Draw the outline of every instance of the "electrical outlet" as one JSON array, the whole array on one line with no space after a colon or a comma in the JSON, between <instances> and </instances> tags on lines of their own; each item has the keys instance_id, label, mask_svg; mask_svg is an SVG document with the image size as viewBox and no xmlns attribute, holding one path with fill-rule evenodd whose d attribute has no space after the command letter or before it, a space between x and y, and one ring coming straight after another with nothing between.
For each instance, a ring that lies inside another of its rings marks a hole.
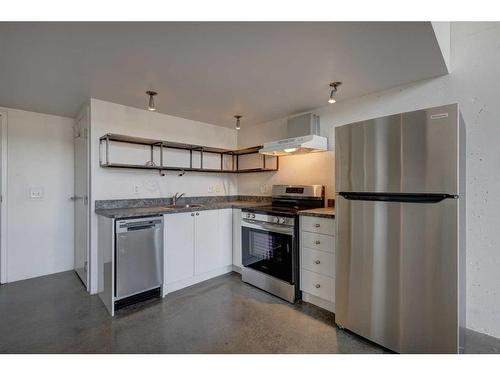
<instances>
[{"instance_id":1,"label":"electrical outlet","mask_svg":"<svg viewBox=\"0 0 500 375\"><path fill-rule=\"evenodd\" d=\"M213 185L209 185L208 187L208 191L209 193L213 193L214 191L214 186Z\"/></svg>"},{"instance_id":2,"label":"electrical outlet","mask_svg":"<svg viewBox=\"0 0 500 375\"><path fill-rule=\"evenodd\" d=\"M30 199L38 200L43 199L44 194L43 193L43 188L35 187L29 189L29 193Z\"/></svg>"},{"instance_id":3,"label":"electrical outlet","mask_svg":"<svg viewBox=\"0 0 500 375\"><path fill-rule=\"evenodd\" d=\"M134 184L133 187L133 193L135 194L139 194L140 190L140 189L138 184Z\"/></svg>"},{"instance_id":4,"label":"electrical outlet","mask_svg":"<svg viewBox=\"0 0 500 375\"><path fill-rule=\"evenodd\" d=\"M221 188L220 184L217 184L215 187L215 192L219 193L221 192Z\"/></svg>"}]
</instances>

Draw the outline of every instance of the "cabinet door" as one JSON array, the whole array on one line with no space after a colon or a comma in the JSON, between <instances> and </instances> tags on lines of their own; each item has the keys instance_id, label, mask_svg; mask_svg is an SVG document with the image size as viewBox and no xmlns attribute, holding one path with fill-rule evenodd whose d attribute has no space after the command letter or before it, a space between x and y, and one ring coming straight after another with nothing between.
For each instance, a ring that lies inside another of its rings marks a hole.
<instances>
[{"instance_id":1,"label":"cabinet door","mask_svg":"<svg viewBox=\"0 0 500 375\"><path fill-rule=\"evenodd\" d=\"M242 268L242 261L241 238L241 209L233 209L233 217L232 245L232 259L233 265Z\"/></svg>"},{"instance_id":2,"label":"cabinet door","mask_svg":"<svg viewBox=\"0 0 500 375\"><path fill-rule=\"evenodd\" d=\"M232 209L222 209L218 211L219 215L219 256L219 267L225 267L231 265L232 263Z\"/></svg>"},{"instance_id":3,"label":"cabinet door","mask_svg":"<svg viewBox=\"0 0 500 375\"><path fill-rule=\"evenodd\" d=\"M205 211L200 211L196 212L195 221L195 252L194 271L196 275L202 274L218 268L219 260L219 249L218 210L209 210Z\"/></svg>"},{"instance_id":4,"label":"cabinet door","mask_svg":"<svg viewBox=\"0 0 500 375\"><path fill-rule=\"evenodd\" d=\"M164 225L165 235L164 239L165 247L165 280L166 284L192 277L194 273L194 214L190 213L179 213L164 215Z\"/></svg>"}]
</instances>

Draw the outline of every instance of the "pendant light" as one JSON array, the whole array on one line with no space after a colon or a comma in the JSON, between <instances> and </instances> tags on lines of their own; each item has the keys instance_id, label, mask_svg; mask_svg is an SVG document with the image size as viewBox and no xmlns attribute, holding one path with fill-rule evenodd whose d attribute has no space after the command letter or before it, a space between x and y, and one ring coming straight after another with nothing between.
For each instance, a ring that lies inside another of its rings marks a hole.
<instances>
[{"instance_id":1,"label":"pendant light","mask_svg":"<svg viewBox=\"0 0 500 375\"><path fill-rule=\"evenodd\" d=\"M158 95L157 94L157 92L149 90L145 92L147 93L145 94L149 95L148 110L151 111L156 111L156 109L154 100L154 96Z\"/></svg>"},{"instance_id":2,"label":"pendant light","mask_svg":"<svg viewBox=\"0 0 500 375\"><path fill-rule=\"evenodd\" d=\"M336 103L336 101L335 97L338 90L338 87L343 83L341 82L336 81L329 84L329 85L332 89L331 88L330 96L328 102L328 103L332 104Z\"/></svg>"},{"instance_id":3,"label":"pendant light","mask_svg":"<svg viewBox=\"0 0 500 375\"><path fill-rule=\"evenodd\" d=\"M240 115L235 115L234 118L236 118L236 123L235 128L236 130L240 130L241 126L240 123L240 119L243 117Z\"/></svg>"}]
</instances>

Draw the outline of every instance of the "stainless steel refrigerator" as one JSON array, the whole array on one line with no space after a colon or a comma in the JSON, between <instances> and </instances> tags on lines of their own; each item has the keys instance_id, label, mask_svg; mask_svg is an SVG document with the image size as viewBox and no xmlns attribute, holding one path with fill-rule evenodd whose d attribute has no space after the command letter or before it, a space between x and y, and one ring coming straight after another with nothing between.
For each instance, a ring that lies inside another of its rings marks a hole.
<instances>
[{"instance_id":1,"label":"stainless steel refrigerator","mask_svg":"<svg viewBox=\"0 0 500 375\"><path fill-rule=\"evenodd\" d=\"M462 351L465 318L465 129L457 104L453 104L368 120L335 128L336 184L336 324L394 351L404 353L456 353Z\"/></svg>"}]
</instances>

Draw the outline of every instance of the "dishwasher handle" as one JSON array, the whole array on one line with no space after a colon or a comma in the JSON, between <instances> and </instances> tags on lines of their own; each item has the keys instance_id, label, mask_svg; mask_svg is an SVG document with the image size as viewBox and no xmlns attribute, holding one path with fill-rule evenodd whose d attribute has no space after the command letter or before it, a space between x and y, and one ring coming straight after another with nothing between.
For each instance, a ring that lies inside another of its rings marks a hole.
<instances>
[{"instance_id":1,"label":"dishwasher handle","mask_svg":"<svg viewBox=\"0 0 500 375\"><path fill-rule=\"evenodd\" d=\"M141 218L139 219L131 219L121 220L117 222L117 226L116 231L118 233L130 232L135 231L157 229L161 229L163 222L162 218Z\"/></svg>"},{"instance_id":2,"label":"dishwasher handle","mask_svg":"<svg viewBox=\"0 0 500 375\"><path fill-rule=\"evenodd\" d=\"M134 231L142 230L153 229L155 228L155 225L144 225L140 226L131 226L126 228L126 230L127 232Z\"/></svg>"}]
</instances>

